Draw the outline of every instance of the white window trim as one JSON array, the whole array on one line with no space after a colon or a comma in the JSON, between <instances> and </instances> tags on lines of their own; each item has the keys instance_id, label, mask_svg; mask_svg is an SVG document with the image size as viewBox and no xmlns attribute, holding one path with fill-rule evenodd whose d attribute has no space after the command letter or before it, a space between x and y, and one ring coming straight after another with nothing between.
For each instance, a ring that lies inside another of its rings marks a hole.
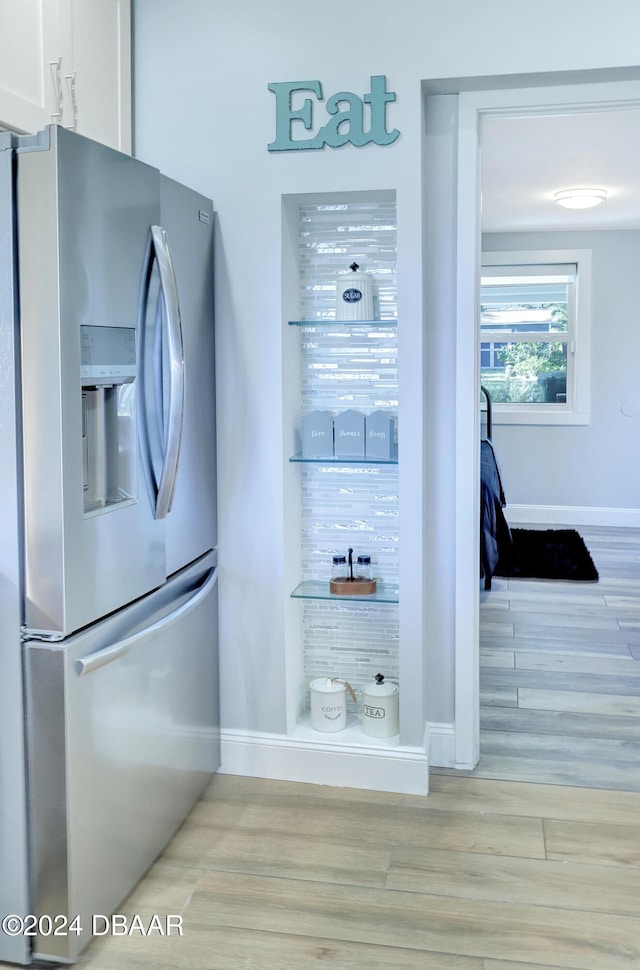
<instances>
[{"instance_id":1,"label":"white window trim","mask_svg":"<svg viewBox=\"0 0 640 970\"><path fill-rule=\"evenodd\" d=\"M574 390L572 395L567 394L567 403L558 405L552 404L510 405L505 403L493 405L493 424L524 425L586 425L590 423L590 359L591 337L591 294L592 260L591 250L564 250L500 251L482 252L482 266L505 265L565 264L574 263L577 267L576 301L573 339L575 343L575 351L573 372Z\"/></svg>"}]
</instances>

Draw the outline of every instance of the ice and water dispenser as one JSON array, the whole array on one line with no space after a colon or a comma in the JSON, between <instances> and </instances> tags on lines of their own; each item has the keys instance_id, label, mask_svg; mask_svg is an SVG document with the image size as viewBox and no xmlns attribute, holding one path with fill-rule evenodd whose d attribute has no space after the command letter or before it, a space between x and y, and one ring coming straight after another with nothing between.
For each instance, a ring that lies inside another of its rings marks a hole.
<instances>
[{"instance_id":1,"label":"ice and water dispenser","mask_svg":"<svg viewBox=\"0 0 640 970\"><path fill-rule=\"evenodd\" d=\"M82 325L81 330L81 364L84 514L94 514L134 500L136 487L135 470L136 443L135 423L136 333L134 328Z\"/></svg>"}]
</instances>

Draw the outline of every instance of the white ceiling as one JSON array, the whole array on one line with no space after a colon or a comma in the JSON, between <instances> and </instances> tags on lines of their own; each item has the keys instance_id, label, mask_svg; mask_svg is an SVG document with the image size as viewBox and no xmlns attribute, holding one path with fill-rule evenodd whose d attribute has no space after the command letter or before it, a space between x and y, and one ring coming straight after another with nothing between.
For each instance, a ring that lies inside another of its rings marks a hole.
<instances>
[{"instance_id":1,"label":"white ceiling","mask_svg":"<svg viewBox=\"0 0 640 970\"><path fill-rule=\"evenodd\" d=\"M631 108L540 117L485 119L483 123L482 150L482 227L484 232L562 229L627 229L640 227L640 109ZM554 191L583 186L603 188L608 191L608 201L592 210L565 210L553 201Z\"/></svg>"}]
</instances>

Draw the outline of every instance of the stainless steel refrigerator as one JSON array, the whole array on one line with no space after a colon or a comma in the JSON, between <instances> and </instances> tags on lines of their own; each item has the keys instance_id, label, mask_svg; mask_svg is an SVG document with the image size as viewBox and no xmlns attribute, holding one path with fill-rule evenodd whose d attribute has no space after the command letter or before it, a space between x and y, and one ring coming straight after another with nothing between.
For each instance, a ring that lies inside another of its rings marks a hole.
<instances>
[{"instance_id":1,"label":"stainless steel refrigerator","mask_svg":"<svg viewBox=\"0 0 640 970\"><path fill-rule=\"evenodd\" d=\"M219 762L213 274L213 212L211 202L142 163L54 125L35 136L0 136L0 916L37 917L28 927L8 920L0 931L0 960L26 964L35 958L71 963L90 940L93 914L111 915L164 847L206 787ZM66 933L62 918L77 917L75 927Z\"/></svg>"}]
</instances>

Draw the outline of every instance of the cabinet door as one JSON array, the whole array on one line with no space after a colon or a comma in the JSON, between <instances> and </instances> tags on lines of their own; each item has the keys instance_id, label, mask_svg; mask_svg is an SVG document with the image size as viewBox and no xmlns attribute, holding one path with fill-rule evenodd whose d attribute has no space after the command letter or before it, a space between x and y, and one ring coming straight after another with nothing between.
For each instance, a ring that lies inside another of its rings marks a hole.
<instances>
[{"instance_id":1,"label":"cabinet door","mask_svg":"<svg viewBox=\"0 0 640 970\"><path fill-rule=\"evenodd\" d=\"M72 41L72 69L64 71L65 105L63 125L74 128L83 135L127 153L131 152L131 41L130 0L68 0Z\"/></svg>"},{"instance_id":2,"label":"cabinet door","mask_svg":"<svg viewBox=\"0 0 640 970\"><path fill-rule=\"evenodd\" d=\"M59 103L62 97L62 83L60 55L57 50L57 5L49 0L0 0L0 126L19 132L34 133L52 121L58 120Z\"/></svg>"}]
</instances>

